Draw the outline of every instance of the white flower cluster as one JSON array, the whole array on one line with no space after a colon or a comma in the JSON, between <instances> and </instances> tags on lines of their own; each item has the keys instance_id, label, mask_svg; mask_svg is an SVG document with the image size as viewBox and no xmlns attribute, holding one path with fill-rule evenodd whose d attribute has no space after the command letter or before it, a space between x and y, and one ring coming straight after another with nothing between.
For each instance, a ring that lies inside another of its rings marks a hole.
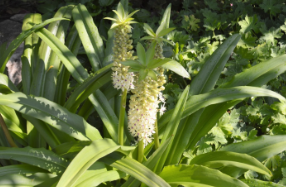
<instances>
[{"instance_id":1,"label":"white flower cluster","mask_svg":"<svg viewBox=\"0 0 286 187\"><path fill-rule=\"evenodd\" d=\"M134 79L134 73L132 72L126 73L124 77L124 75L119 73L116 71L115 70L112 74L113 86L115 87L113 88L120 89L123 91L126 89L128 91L132 89L134 89L134 83L133 85Z\"/></svg>"},{"instance_id":2,"label":"white flower cluster","mask_svg":"<svg viewBox=\"0 0 286 187\"><path fill-rule=\"evenodd\" d=\"M121 25L115 28L115 38L113 50L114 55L113 56L113 65L112 69L113 71L112 78L113 84L115 89L121 89L123 92L125 88L128 92L129 91L134 88L133 82L134 80L134 73L132 72L128 72L128 67L125 66L119 63L128 59L132 59L133 52L132 40L130 39L131 27L130 25Z\"/></svg>"},{"instance_id":3,"label":"white flower cluster","mask_svg":"<svg viewBox=\"0 0 286 187\"><path fill-rule=\"evenodd\" d=\"M154 125L156 121L159 104L160 102L164 102L163 107L161 107L160 114L164 113L165 107L164 109L165 101L160 91L164 90L163 84L164 84L163 78L157 80L153 80L149 77L146 77L144 80L136 84L134 90L131 91L135 94L130 97L130 102L128 116L129 121L128 122L128 128L133 137L137 137L140 142L142 139L145 146L153 140L152 136L155 132L155 127Z\"/></svg>"}]
</instances>

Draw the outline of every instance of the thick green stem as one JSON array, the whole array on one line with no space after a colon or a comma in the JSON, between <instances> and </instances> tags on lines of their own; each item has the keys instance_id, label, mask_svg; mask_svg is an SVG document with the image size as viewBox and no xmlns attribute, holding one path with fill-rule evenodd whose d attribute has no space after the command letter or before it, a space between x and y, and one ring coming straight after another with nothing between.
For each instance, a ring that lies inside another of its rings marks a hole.
<instances>
[{"instance_id":1,"label":"thick green stem","mask_svg":"<svg viewBox=\"0 0 286 187\"><path fill-rule=\"evenodd\" d=\"M123 145L124 141L124 121L126 105L127 92L126 88L122 93L121 99L120 110L119 118L118 133L118 143L121 145Z\"/></svg>"},{"instance_id":2,"label":"thick green stem","mask_svg":"<svg viewBox=\"0 0 286 187\"><path fill-rule=\"evenodd\" d=\"M158 130L158 126L157 121L158 123L158 118L157 118L154 125L155 125L155 132L153 136L154 137L154 141L155 149L157 150L159 147L159 139Z\"/></svg>"},{"instance_id":3,"label":"thick green stem","mask_svg":"<svg viewBox=\"0 0 286 187\"><path fill-rule=\"evenodd\" d=\"M144 155L144 144L143 140L142 140L138 142L138 160L141 164L142 163Z\"/></svg>"},{"instance_id":4,"label":"thick green stem","mask_svg":"<svg viewBox=\"0 0 286 187\"><path fill-rule=\"evenodd\" d=\"M13 147L18 147L14 142L11 136L4 120L1 114L0 115L0 124L8 141L12 148Z\"/></svg>"}]
</instances>

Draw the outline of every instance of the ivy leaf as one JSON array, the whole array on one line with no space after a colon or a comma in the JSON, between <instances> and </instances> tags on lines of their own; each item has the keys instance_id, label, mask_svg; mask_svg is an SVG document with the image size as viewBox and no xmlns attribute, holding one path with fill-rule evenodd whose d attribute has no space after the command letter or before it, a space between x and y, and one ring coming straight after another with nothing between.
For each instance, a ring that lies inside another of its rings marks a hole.
<instances>
[{"instance_id":1,"label":"ivy leaf","mask_svg":"<svg viewBox=\"0 0 286 187\"><path fill-rule=\"evenodd\" d=\"M275 6L275 2L277 1L271 0L263 0L263 3L259 5L264 11L265 13L270 12L270 15L276 16L277 13L278 15L281 11L280 7L282 7L282 4L276 4Z\"/></svg>"},{"instance_id":2,"label":"ivy leaf","mask_svg":"<svg viewBox=\"0 0 286 187\"><path fill-rule=\"evenodd\" d=\"M247 15L246 14L245 20L239 21L238 23L241 27L241 28L239 32L243 34L244 34L252 30L257 33L259 31L260 23L259 21L258 23L258 20L257 15L255 15L251 17L250 17Z\"/></svg>"}]
</instances>

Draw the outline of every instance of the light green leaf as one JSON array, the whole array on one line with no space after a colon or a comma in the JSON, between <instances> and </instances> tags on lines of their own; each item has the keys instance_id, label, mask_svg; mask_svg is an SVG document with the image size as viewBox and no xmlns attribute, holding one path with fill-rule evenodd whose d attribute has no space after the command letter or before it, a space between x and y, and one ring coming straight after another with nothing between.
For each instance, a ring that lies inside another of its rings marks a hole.
<instances>
[{"instance_id":1,"label":"light green leaf","mask_svg":"<svg viewBox=\"0 0 286 187\"><path fill-rule=\"evenodd\" d=\"M172 62L168 62L162 65L163 68L168 69L185 78L191 79L189 74L182 65L175 61L170 61Z\"/></svg>"},{"instance_id":2,"label":"light green leaf","mask_svg":"<svg viewBox=\"0 0 286 187\"><path fill-rule=\"evenodd\" d=\"M138 59L141 64L146 65L147 65L146 56L145 50L141 43L138 42L137 45L136 49L137 53L139 59Z\"/></svg>"},{"instance_id":3,"label":"light green leaf","mask_svg":"<svg viewBox=\"0 0 286 187\"><path fill-rule=\"evenodd\" d=\"M33 118L39 119L49 124L55 128L71 136L80 140L87 140L91 139L92 140L101 139L101 136L97 129L89 124L81 117L68 111L68 110L59 105L44 98L38 97L28 96L22 93L18 92L13 94L5 95L0 96L0 104L8 106L20 112Z\"/></svg>"},{"instance_id":4,"label":"light green leaf","mask_svg":"<svg viewBox=\"0 0 286 187\"><path fill-rule=\"evenodd\" d=\"M211 152L204 154L199 155L192 159L190 163L190 165L195 164L199 165L203 165L210 168L218 169L226 166L230 166L243 169L255 171L259 173L264 174L270 177L272 175L271 171L260 162L251 156L250 156L246 154L242 154L233 152L223 151L219 151L215 152Z\"/></svg>"},{"instance_id":5,"label":"light green leaf","mask_svg":"<svg viewBox=\"0 0 286 187\"><path fill-rule=\"evenodd\" d=\"M170 185L157 175L145 166L137 161L128 157L126 157L123 155L119 153L114 152L99 160L113 167L130 175L143 183L144 183L149 186L156 187L170 187Z\"/></svg>"},{"instance_id":6,"label":"light green leaf","mask_svg":"<svg viewBox=\"0 0 286 187\"><path fill-rule=\"evenodd\" d=\"M167 28L163 30L158 33L157 32L157 37L161 37L169 33L175 29L176 28Z\"/></svg>"},{"instance_id":7,"label":"light green leaf","mask_svg":"<svg viewBox=\"0 0 286 187\"><path fill-rule=\"evenodd\" d=\"M229 176L220 172L220 171L208 168L203 166L193 165L168 165L170 166L165 166L165 167L159 176L161 177L172 186L179 185L187 186L206 187L221 187L225 186L238 187L248 187L248 185L244 184L244 183L237 179L232 178Z\"/></svg>"},{"instance_id":8,"label":"light green leaf","mask_svg":"<svg viewBox=\"0 0 286 187\"><path fill-rule=\"evenodd\" d=\"M68 161L60 157L54 153L50 151L43 148L33 148L29 147L21 148L12 148L0 147L0 158L3 159L10 159L18 161L24 163L39 167L48 171L52 173L58 174L63 173L63 172L66 168L68 165Z\"/></svg>"},{"instance_id":9,"label":"light green leaf","mask_svg":"<svg viewBox=\"0 0 286 187\"><path fill-rule=\"evenodd\" d=\"M104 55L104 47L102 39L95 24L94 23L93 19L84 5L80 4L74 8L72 13L74 21L83 45L90 62L92 67L94 71L97 71L102 66Z\"/></svg>"},{"instance_id":10,"label":"light green leaf","mask_svg":"<svg viewBox=\"0 0 286 187\"><path fill-rule=\"evenodd\" d=\"M219 150L222 151L230 151L240 153L245 153L250 155L254 157L260 161L264 161L264 160L273 156L285 150L286 150L285 144L286 140L286 135L274 135L276 136L263 135L253 140L241 142L239 143L234 143L226 146Z\"/></svg>"},{"instance_id":11,"label":"light green leaf","mask_svg":"<svg viewBox=\"0 0 286 187\"><path fill-rule=\"evenodd\" d=\"M69 165L67 169L66 169L57 185L57 187L69 187L74 186L76 182L84 173L87 169L99 159L113 152L119 148L120 146L116 144L113 140L109 139L102 139L94 141L88 146L87 146L81 150L79 154L75 157Z\"/></svg>"},{"instance_id":12,"label":"light green leaf","mask_svg":"<svg viewBox=\"0 0 286 187\"><path fill-rule=\"evenodd\" d=\"M150 26L146 23L144 23L143 27L145 31L146 31L148 35L153 36L153 37L151 38L156 37L156 35Z\"/></svg>"},{"instance_id":13,"label":"light green leaf","mask_svg":"<svg viewBox=\"0 0 286 187\"><path fill-rule=\"evenodd\" d=\"M10 58L14 52L25 39L35 31L39 29L44 27L46 25L52 22L62 20L68 20L64 18L51 18L53 19L49 19L40 24L34 26L30 29L22 32L16 39L11 42L7 50L4 51L0 57L0 73L3 73L7 62Z\"/></svg>"},{"instance_id":14,"label":"light green leaf","mask_svg":"<svg viewBox=\"0 0 286 187\"><path fill-rule=\"evenodd\" d=\"M169 4L165 11L159 27L156 31L156 33L157 37L159 33L163 30L169 28L169 25L171 13L171 4Z\"/></svg>"}]
</instances>

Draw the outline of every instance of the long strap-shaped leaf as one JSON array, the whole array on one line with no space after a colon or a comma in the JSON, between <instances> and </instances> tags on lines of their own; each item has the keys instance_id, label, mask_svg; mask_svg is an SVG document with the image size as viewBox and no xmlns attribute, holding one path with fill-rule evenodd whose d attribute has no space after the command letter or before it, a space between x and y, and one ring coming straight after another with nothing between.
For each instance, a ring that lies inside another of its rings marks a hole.
<instances>
[{"instance_id":1,"label":"long strap-shaped leaf","mask_svg":"<svg viewBox=\"0 0 286 187\"><path fill-rule=\"evenodd\" d=\"M64 18L51 18L53 19L49 19L40 24L34 26L29 30L22 32L16 39L12 41L7 50L5 50L2 54L1 52L0 61L0 73L2 73L4 72L7 61L8 61L14 52L25 39L27 37L32 34L35 30L39 29L52 22L60 20L67 20Z\"/></svg>"},{"instance_id":2,"label":"long strap-shaped leaf","mask_svg":"<svg viewBox=\"0 0 286 187\"><path fill-rule=\"evenodd\" d=\"M186 104L186 105L182 118L184 118L204 107L215 104L238 99L243 99L245 98L254 96L255 97L273 97L279 99L280 101L284 101L285 99L284 97L277 93L267 89L255 87L245 86L238 86L236 87L226 88L222 88L211 91L210 92L190 97ZM170 116L173 112L173 110L170 110L160 118L159 122L163 127L171 118L171 116Z\"/></svg>"},{"instance_id":3,"label":"long strap-shaped leaf","mask_svg":"<svg viewBox=\"0 0 286 187\"><path fill-rule=\"evenodd\" d=\"M133 177L149 186L156 187L170 187L170 185L160 177L145 166L135 160L116 152L112 153L99 160L113 167L130 175Z\"/></svg>"},{"instance_id":4,"label":"long strap-shaped leaf","mask_svg":"<svg viewBox=\"0 0 286 187\"><path fill-rule=\"evenodd\" d=\"M240 168L242 169L255 171L262 174L268 175L269 177L273 175L272 174L271 171L260 162L253 157L246 154L242 154L233 152L225 151L219 151L215 152L212 152L196 156L196 157L191 160L190 165L194 164L208 166L206 167L213 168L219 168L217 169L227 166L232 166L236 168Z\"/></svg>"},{"instance_id":5,"label":"long strap-shaped leaf","mask_svg":"<svg viewBox=\"0 0 286 187\"><path fill-rule=\"evenodd\" d=\"M13 174L0 177L0 187L26 187L43 186L50 186L54 183L49 183L52 181L57 178L57 176L53 174L43 173L37 173L32 175L26 176L19 174ZM47 181L49 182L46 182Z\"/></svg>"},{"instance_id":6,"label":"long strap-shaped leaf","mask_svg":"<svg viewBox=\"0 0 286 187\"><path fill-rule=\"evenodd\" d=\"M12 148L0 147L0 158L3 159L10 159L36 166L49 171L49 172L57 174L61 173L65 170L68 165L68 161L60 157L54 153L48 150L41 148L33 148L29 147L21 148Z\"/></svg>"},{"instance_id":7,"label":"long strap-shaped leaf","mask_svg":"<svg viewBox=\"0 0 286 187\"><path fill-rule=\"evenodd\" d=\"M103 59L104 57L103 42L96 26L94 23L92 18L85 6L81 4L80 4L74 8L72 13L75 23L75 25L77 29L83 45L90 62L93 69L95 71L99 70L102 65Z\"/></svg>"},{"instance_id":8,"label":"long strap-shaped leaf","mask_svg":"<svg viewBox=\"0 0 286 187\"><path fill-rule=\"evenodd\" d=\"M22 93L18 92L19 93L15 93L1 96L0 100L0 104L8 106L24 114L34 118L42 120L59 130L71 136L80 140L87 140L91 139L92 140L101 139L101 136L97 129L89 124L81 117L68 111L68 110L59 105L44 98L28 96Z\"/></svg>"},{"instance_id":9,"label":"long strap-shaped leaf","mask_svg":"<svg viewBox=\"0 0 286 187\"><path fill-rule=\"evenodd\" d=\"M264 135L252 140L246 141L238 143L234 143L226 146L223 148L219 150L222 151L230 151L240 153L246 153L254 157L260 161L264 161L264 160L273 156L285 150L286 150L285 144L286 142L286 135L276 135L274 136Z\"/></svg>"},{"instance_id":10,"label":"long strap-shaped leaf","mask_svg":"<svg viewBox=\"0 0 286 187\"><path fill-rule=\"evenodd\" d=\"M88 98L88 96L92 94L94 91L98 89L105 84L110 81L111 74L110 69L110 68L112 65L112 64L108 66L96 72L96 73L94 76L87 79L78 87L77 87L67 101L64 106L69 110L72 112L76 112L78 107L84 100Z\"/></svg>"},{"instance_id":11,"label":"long strap-shaped leaf","mask_svg":"<svg viewBox=\"0 0 286 187\"><path fill-rule=\"evenodd\" d=\"M148 159L147 161L143 162L143 165L150 169L150 170L154 170L155 167L157 163L160 159L163 154L167 154L165 152L171 141L172 137L168 139L163 143L161 145ZM127 187L128 186L130 187L135 186L139 186L141 182L132 177L131 177L121 186L123 187Z\"/></svg>"},{"instance_id":12,"label":"long strap-shaped leaf","mask_svg":"<svg viewBox=\"0 0 286 187\"><path fill-rule=\"evenodd\" d=\"M58 184L57 183L57 187L71 187L75 185L75 183L87 169L99 159L117 150L120 146L110 139L100 139L102 140L98 140L91 142L93 143L88 146L87 146L83 149L81 151L73 160L68 167L62 176Z\"/></svg>"},{"instance_id":13,"label":"long strap-shaped leaf","mask_svg":"<svg viewBox=\"0 0 286 187\"><path fill-rule=\"evenodd\" d=\"M193 165L169 165L171 166L166 166L160 174L161 177L165 180L171 185L173 186L178 185L188 186L205 187L223 187L227 186L236 187L248 187L248 185L244 184L244 183L237 179L232 178L229 176L220 172L220 171L208 168L203 166Z\"/></svg>"},{"instance_id":14,"label":"long strap-shaped leaf","mask_svg":"<svg viewBox=\"0 0 286 187\"><path fill-rule=\"evenodd\" d=\"M43 87L43 97L44 97L54 102L55 92L56 94L57 77L60 66L60 60L55 52L51 52L51 53L48 60L46 64L45 81ZM55 36L61 41L64 43L68 27L70 23L71 22L65 21L62 21L58 22L54 22L50 24L48 30L52 31L53 30L54 30ZM72 9L75 7L72 5L68 5L70 6L61 7L57 12L54 17L64 17L70 19L71 19L71 15Z\"/></svg>"},{"instance_id":15,"label":"long strap-shaped leaf","mask_svg":"<svg viewBox=\"0 0 286 187\"><path fill-rule=\"evenodd\" d=\"M2 167L0 167L0 176L3 176L13 174L31 174L40 172L42 173L49 172L45 170L38 167L26 164L16 164L18 165L13 165Z\"/></svg>"},{"instance_id":16,"label":"long strap-shaped leaf","mask_svg":"<svg viewBox=\"0 0 286 187\"><path fill-rule=\"evenodd\" d=\"M243 86L241 85L261 86L265 84L282 73L286 71L286 65L285 67L286 59L286 55L283 55L276 57L265 62L259 64L235 76L230 82L220 87ZM242 99L240 100L224 103L213 105L208 107L203 113L199 122L198 127L202 126L202 123L206 128L200 130L201 134L208 132L215 124L217 121L223 114L227 109L232 107L239 103ZM191 136L188 147L191 147L196 144L200 137L194 138L194 136ZM195 132L194 135L198 135Z\"/></svg>"},{"instance_id":17,"label":"long strap-shaped leaf","mask_svg":"<svg viewBox=\"0 0 286 187\"><path fill-rule=\"evenodd\" d=\"M49 32L45 29L41 29L36 32L40 38L46 42L57 54L73 77L78 81L76 82L82 83L87 77L88 79L88 74L84 68L72 52L54 36ZM114 140L117 140L117 129L118 119L109 104L107 99L106 98L102 93L100 90L96 90L94 95L90 95L89 98L91 102L100 116L103 121L104 124L111 136Z\"/></svg>"}]
</instances>

